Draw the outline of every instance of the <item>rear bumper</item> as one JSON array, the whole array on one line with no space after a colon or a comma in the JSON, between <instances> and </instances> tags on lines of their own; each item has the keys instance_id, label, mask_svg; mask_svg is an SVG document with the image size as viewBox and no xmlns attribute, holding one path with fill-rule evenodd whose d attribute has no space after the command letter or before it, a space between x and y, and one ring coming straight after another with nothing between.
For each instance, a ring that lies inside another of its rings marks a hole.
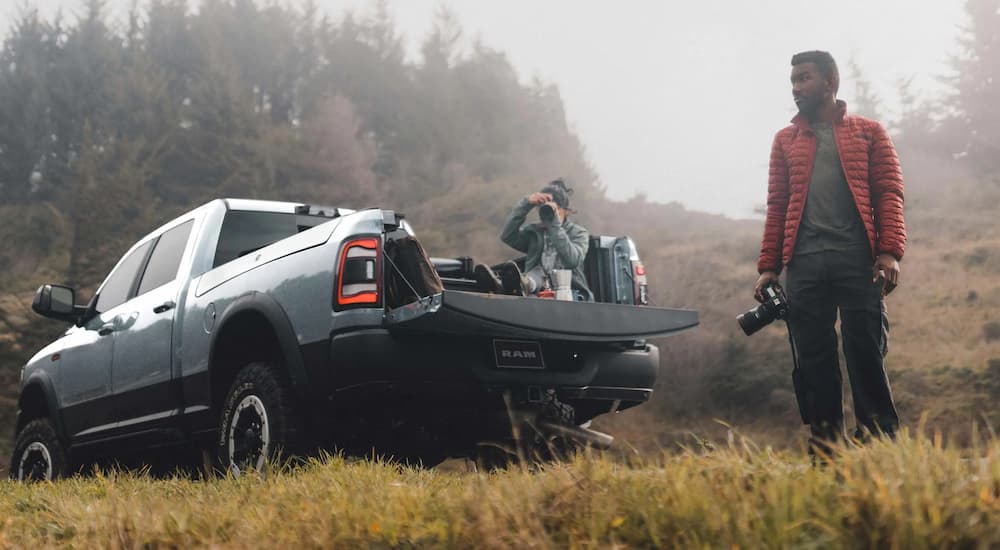
<instances>
[{"instance_id":1,"label":"rear bumper","mask_svg":"<svg viewBox=\"0 0 1000 550\"><path fill-rule=\"evenodd\" d=\"M540 347L545 365L544 369L497 368L492 338L486 337L396 333L386 329L370 329L335 335L330 342L328 367L335 393L363 392L367 388L393 388L399 392L434 392L435 388L450 395L465 388L471 390L506 391L529 400L535 390L555 390L562 400L579 400L618 401L634 405L649 400L656 380L659 361L659 348L649 344L628 350L619 344L555 341L540 341Z\"/></svg>"}]
</instances>

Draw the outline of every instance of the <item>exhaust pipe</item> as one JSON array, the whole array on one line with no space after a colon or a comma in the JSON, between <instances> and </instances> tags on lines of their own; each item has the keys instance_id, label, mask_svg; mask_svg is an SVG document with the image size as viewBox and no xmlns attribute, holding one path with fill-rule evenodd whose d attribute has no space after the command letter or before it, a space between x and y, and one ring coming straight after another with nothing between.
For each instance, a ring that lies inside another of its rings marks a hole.
<instances>
[{"instance_id":1,"label":"exhaust pipe","mask_svg":"<svg viewBox=\"0 0 1000 550\"><path fill-rule=\"evenodd\" d=\"M585 443L599 450L606 450L610 448L615 438L608 434L580 426L559 424L548 421L543 421L538 424L539 428L548 434L558 436Z\"/></svg>"}]
</instances>

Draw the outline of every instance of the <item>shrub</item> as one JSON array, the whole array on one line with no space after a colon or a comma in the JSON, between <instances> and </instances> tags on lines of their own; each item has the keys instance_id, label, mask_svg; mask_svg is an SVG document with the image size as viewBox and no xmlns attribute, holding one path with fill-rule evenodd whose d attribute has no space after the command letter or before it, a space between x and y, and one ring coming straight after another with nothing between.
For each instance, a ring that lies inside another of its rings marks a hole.
<instances>
[{"instance_id":1,"label":"shrub","mask_svg":"<svg viewBox=\"0 0 1000 550\"><path fill-rule=\"evenodd\" d=\"M992 398L1000 399L1000 358L992 358L988 360L986 370L980 382L976 386L980 389L985 390Z\"/></svg>"},{"instance_id":2,"label":"shrub","mask_svg":"<svg viewBox=\"0 0 1000 550\"><path fill-rule=\"evenodd\" d=\"M786 347L779 344L766 353L752 352L742 340L731 339L726 342L724 350L724 359L721 365L717 365L706 373L708 392L715 409L755 414L766 413L771 406L770 397L775 390L792 391L788 352Z\"/></svg>"},{"instance_id":3,"label":"shrub","mask_svg":"<svg viewBox=\"0 0 1000 550\"><path fill-rule=\"evenodd\" d=\"M983 336L986 341L989 342L996 340L1000 340L1000 322L996 321L989 321L983 325L982 332L983 330Z\"/></svg>"},{"instance_id":4,"label":"shrub","mask_svg":"<svg viewBox=\"0 0 1000 550\"><path fill-rule=\"evenodd\" d=\"M989 258L989 252L986 248L978 247L965 257L965 266L969 268L982 266L986 264Z\"/></svg>"}]
</instances>

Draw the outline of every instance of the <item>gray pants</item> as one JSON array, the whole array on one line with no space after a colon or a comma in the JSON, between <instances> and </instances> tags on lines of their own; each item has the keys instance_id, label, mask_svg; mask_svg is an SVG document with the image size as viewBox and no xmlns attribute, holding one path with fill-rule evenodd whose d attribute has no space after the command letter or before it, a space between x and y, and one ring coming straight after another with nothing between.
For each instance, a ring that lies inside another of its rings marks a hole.
<instances>
[{"instance_id":1,"label":"gray pants","mask_svg":"<svg viewBox=\"0 0 1000 550\"><path fill-rule=\"evenodd\" d=\"M888 324L881 292L881 282L872 283L872 257L867 247L845 251L830 251L794 256L787 270L787 287L790 310L789 325L799 361L798 370L794 373L797 396L804 421L810 425L814 437L831 441L843 437L842 375L840 370L835 322L839 311L841 323L841 336L859 435L863 430L894 435L899 423L884 363L884 355L887 348Z\"/></svg>"}]
</instances>

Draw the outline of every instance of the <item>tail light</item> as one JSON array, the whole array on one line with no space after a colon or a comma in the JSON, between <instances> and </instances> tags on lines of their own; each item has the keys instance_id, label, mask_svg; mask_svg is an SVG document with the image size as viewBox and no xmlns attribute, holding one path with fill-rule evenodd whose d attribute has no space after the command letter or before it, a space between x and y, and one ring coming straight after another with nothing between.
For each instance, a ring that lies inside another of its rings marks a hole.
<instances>
[{"instance_id":1,"label":"tail light","mask_svg":"<svg viewBox=\"0 0 1000 550\"><path fill-rule=\"evenodd\" d=\"M380 238L370 237L348 241L341 250L335 295L335 304L341 308L364 306L378 306L380 302L381 281L380 242Z\"/></svg>"},{"instance_id":2,"label":"tail light","mask_svg":"<svg viewBox=\"0 0 1000 550\"><path fill-rule=\"evenodd\" d=\"M649 305L648 289L646 273L644 266L641 261L632 261L632 266L633 274L635 305Z\"/></svg>"}]
</instances>

